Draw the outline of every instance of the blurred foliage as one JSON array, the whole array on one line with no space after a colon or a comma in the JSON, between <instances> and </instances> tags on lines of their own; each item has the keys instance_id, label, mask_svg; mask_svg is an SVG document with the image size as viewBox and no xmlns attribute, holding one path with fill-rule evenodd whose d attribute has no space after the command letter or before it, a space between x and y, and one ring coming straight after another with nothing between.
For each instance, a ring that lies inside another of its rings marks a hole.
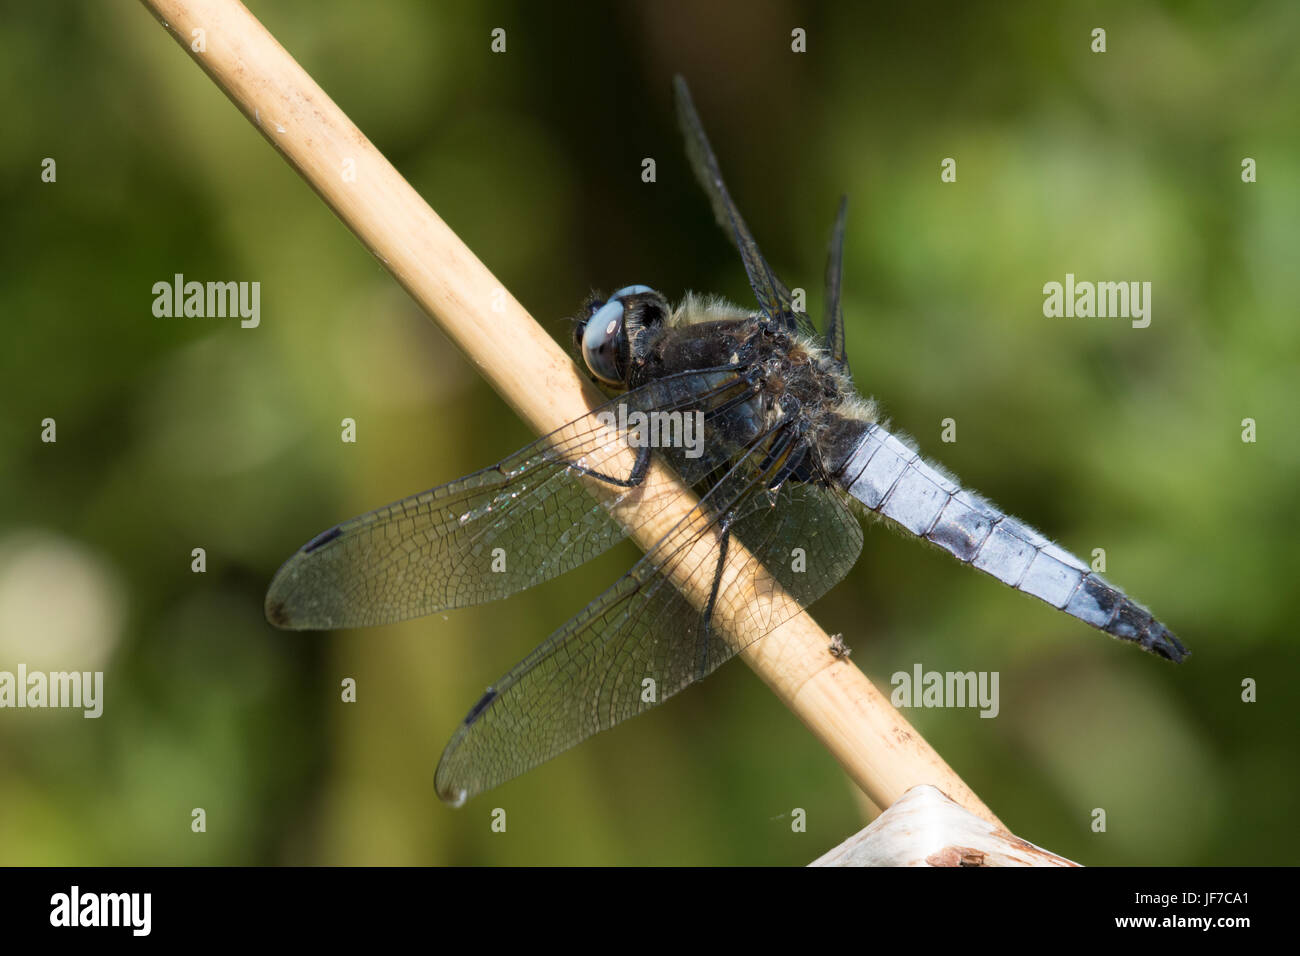
<instances>
[{"instance_id":1,"label":"blurred foliage","mask_svg":"<svg viewBox=\"0 0 1300 956\"><path fill-rule=\"evenodd\" d=\"M688 174L670 108L671 73L687 75L737 201L778 271L820 308L822 256L837 195L851 194L845 297L852 368L901 428L974 487L1081 555L1105 547L1110 578L1155 609L1195 652L1186 666L1166 666L876 525L853 574L813 610L828 632L842 631L878 687L910 668L999 671L1002 705L995 721L968 710L911 711L906 715L1017 834L1085 863L1292 863L1295 857L1295 584L1298 191L1299 8L1292 2L969 6L629 3L605 6L289 0L249 6L501 279L554 333L591 288L647 282L675 298L689 288L749 298L741 268ZM870 819L835 762L742 664L455 812L437 802L431 783L440 748L479 693L635 559L630 545L566 578L500 604L388 628L326 635L278 633L263 622L262 595L279 561L333 522L495 461L532 437L388 276L142 8L131 4L8 4L0 34L5 135L0 142L0 312L0 669L103 666L106 713L0 711L0 863L806 863ZM1153 323L1043 318L1041 286L1065 276L1153 282ZM152 316L152 284L173 276L261 282L261 326ZM357 445L337 440L343 417L359 421ZM357 678L359 702L338 703L342 678ZM489 53L489 30L507 29L508 53ZM808 53L789 52L791 28L808 30ZM1259 183L1241 183L1242 157L1258 160ZM957 183L940 184L941 158L957 159ZM38 441L43 418L57 419L58 444ZM1242 679L1259 680L1259 703L1241 703ZM640 181L643 157L658 159L658 183ZM191 548L207 549L207 573L190 572ZM191 808L207 809L207 833L190 832ZM1107 29L1107 53L1089 52L1093 27ZM42 158L57 159L57 183L40 182ZM945 417L957 419L957 443L939 443ZM1258 443L1240 441L1244 417L1258 421ZM493 808L507 809L507 833L490 832ZM792 809L807 810L808 832L791 833ZM1096 807L1108 811L1106 834L1089 828Z\"/></svg>"}]
</instances>

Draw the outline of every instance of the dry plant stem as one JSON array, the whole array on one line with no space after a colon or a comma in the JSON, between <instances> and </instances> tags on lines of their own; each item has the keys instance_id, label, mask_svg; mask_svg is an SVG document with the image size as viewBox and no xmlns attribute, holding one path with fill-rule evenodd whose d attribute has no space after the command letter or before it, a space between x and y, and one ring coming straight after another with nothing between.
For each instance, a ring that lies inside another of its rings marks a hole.
<instances>
[{"instance_id":1,"label":"dry plant stem","mask_svg":"<svg viewBox=\"0 0 1300 956\"><path fill-rule=\"evenodd\" d=\"M240 2L233 0L141 0L167 30L405 288L524 420L543 435L584 414L604 399L578 372L571 360ZM885 808L911 786L933 784L979 816L996 823L997 819L853 664L831 657L828 636L804 612L740 655L814 733L876 804ZM638 545L648 550L696 500L680 494L673 473L656 465L643 498L660 504L656 518L635 535ZM674 580L687 596L702 605L709 581ZM196 30L202 30L205 50L196 52Z\"/></svg>"}]
</instances>

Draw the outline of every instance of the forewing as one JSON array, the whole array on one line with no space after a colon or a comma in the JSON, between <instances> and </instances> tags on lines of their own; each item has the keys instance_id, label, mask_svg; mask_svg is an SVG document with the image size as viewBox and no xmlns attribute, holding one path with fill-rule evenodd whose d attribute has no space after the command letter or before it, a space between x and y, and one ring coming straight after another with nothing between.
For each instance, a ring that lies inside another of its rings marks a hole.
<instances>
[{"instance_id":1,"label":"forewing","mask_svg":"<svg viewBox=\"0 0 1300 956\"><path fill-rule=\"evenodd\" d=\"M798 331L811 335L814 331L807 315L793 308L791 294L769 265L730 196L721 175L717 160L706 135L684 79L679 75L673 80L678 117L685 141L689 160L697 178L708 196L718 223L732 239L741 255L751 286L764 313L790 331Z\"/></svg>"},{"instance_id":2,"label":"forewing","mask_svg":"<svg viewBox=\"0 0 1300 956\"><path fill-rule=\"evenodd\" d=\"M494 466L355 518L317 536L289 559L276 575L266 597L266 615L274 625L291 629L326 629L384 624L498 599L549 579L581 565L623 538L630 531L610 513L627 498L646 496L645 486L611 487L612 495L594 495L579 468L622 482L632 481L636 454L629 447L628 434L617 427L620 411L702 410L706 419L745 385L732 367L671 375L624 394L523 449ZM720 463L716 453L675 460L685 482L694 483ZM634 523L652 520L666 501L639 500ZM606 426L611 415L616 427Z\"/></svg>"},{"instance_id":3,"label":"forewing","mask_svg":"<svg viewBox=\"0 0 1300 956\"><path fill-rule=\"evenodd\" d=\"M771 472L760 467L751 453L622 578L497 682L473 708L444 751L435 779L440 798L455 804L519 775L596 733L648 709L709 673L744 647L728 641L728 635L746 634L746 644L772 631L843 578L860 553L863 532L839 493L823 486L788 481L775 492L766 488ZM719 518L730 509L737 515L731 532L744 542L749 554L730 548L710 628L698 608L672 585L673 575L683 572L711 582L717 568L718 551L705 543L718 541Z\"/></svg>"},{"instance_id":4,"label":"forewing","mask_svg":"<svg viewBox=\"0 0 1300 956\"><path fill-rule=\"evenodd\" d=\"M841 300L843 247L846 222L847 200L846 196L841 198L830 244L825 275L826 297L826 347L832 357L846 373L850 372L846 352Z\"/></svg>"}]
</instances>

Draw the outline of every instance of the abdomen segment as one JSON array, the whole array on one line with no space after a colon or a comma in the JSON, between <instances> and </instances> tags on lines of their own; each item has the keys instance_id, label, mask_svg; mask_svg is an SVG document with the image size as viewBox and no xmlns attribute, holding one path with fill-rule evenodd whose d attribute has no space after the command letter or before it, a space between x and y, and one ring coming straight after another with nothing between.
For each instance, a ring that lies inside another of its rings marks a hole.
<instances>
[{"instance_id":1,"label":"abdomen segment","mask_svg":"<svg viewBox=\"0 0 1300 956\"><path fill-rule=\"evenodd\" d=\"M869 426L839 474L839 481L861 504L1015 589L1028 593L1115 637L1138 644L1141 648L1177 663L1190 654L1177 638L1147 611L1089 569L1086 563L958 485L922 459L919 453L875 424Z\"/></svg>"}]
</instances>

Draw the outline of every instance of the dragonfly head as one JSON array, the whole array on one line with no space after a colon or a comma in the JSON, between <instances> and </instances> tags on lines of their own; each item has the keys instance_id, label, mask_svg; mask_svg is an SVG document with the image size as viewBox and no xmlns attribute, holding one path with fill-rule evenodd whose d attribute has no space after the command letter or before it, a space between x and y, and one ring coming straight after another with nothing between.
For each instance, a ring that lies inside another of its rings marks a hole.
<instances>
[{"instance_id":1,"label":"dragonfly head","mask_svg":"<svg viewBox=\"0 0 1300 956\"><path fill-rule=\"evenodd\" d=\"M590 373L603 384L626 388L629 374L646 331L663 323L669 314L667 299L646 285L633 285L618 290L607 301L595 296L588 300L581 315L576 319L574 331L575 342Z\"/></svg>"}]
</instances>

